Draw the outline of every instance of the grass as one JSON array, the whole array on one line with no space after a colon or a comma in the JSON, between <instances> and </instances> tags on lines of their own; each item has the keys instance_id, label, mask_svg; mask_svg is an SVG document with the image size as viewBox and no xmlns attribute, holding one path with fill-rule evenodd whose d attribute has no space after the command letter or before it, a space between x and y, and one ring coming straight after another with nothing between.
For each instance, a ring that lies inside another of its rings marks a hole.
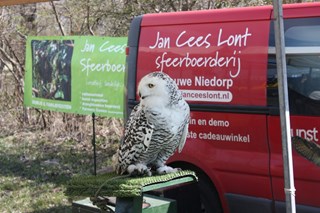
<instances>
[{"instance_id":1,"label":"grass","mask_svg":"<svg viewBox=\"0 0 320 213\"><path fill-rule=\"evenodd\" d=\"M93 169L93 157L91 141L59 140L53 141L49 141L45 135L51 132L38 131L36 132L22 132L7 136L0 136L0 212L71 212L71 208L72 200L64 194L67 181L74 175L82 175L91 174ZM97 141L97 157L98 169L106 166L110 163L112 155L116 152L117 140L107 146L100 140Z\"/></svg>"},{"instance_id":2,"label":"grass","mask_svg":"<svg viewBox=\"0 0 320 213\"><path fill-rule=\"evenodd\" d=\"M91 116L86 116L44 111L39 111L32 109L26 110L28 114L27 118L28 122L21 122L25 120L25 111L15 89L15 81L13 77L10 73L4 71L0 76L0 205L0 213L28 213L71 212L72 208L72 200L65 195L66 183L75 175L88 175L93 173L93 150L91 142L92 134L92 120ZM97 168L98 170L111 164L111 158L115 153L119 143L119 139L122 134L123 123L121 119L107 119L98 117L96 122ZM46 121L44 125L43 120Z\"/></svg>"}]
</instances>

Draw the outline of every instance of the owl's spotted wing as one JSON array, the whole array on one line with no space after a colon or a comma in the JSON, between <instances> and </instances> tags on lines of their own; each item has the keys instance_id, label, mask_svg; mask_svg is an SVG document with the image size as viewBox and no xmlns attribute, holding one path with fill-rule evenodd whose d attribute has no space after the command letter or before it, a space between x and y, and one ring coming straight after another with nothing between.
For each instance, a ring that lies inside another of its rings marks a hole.
<instances>
[{"instance_id":1,"label":"owl's spotted wing","mask_svg":"<svg viewBox=\"0 0 320 213\"><path fill-rule=\"evenodd\" d=\"M187 137L188 132L188 128L189 124L187 123L186 123L183 128L182 136L181 137L179 143L178 150L179 154L182 150L185 144Z\"/></svg>"},{"instance_id":2,"label":"owl's spotted wing","mask_svg":"<svg viewBox=\"0 0 320 213\"><path fill-rule=\"evenodd\" d=\"M135 163L139 159L140 155L148 150L152 136L154 126L148 122L146 118L145 113L138 104L131 113L126 126L125 133L123 140L119 147L118 158L119 163L117 169L118 174L123 174L126 170L129 165Z\"/></svg>"},{"instance_id":3,"label":"owl's spotted wing","mask_svg":"<svg viewBox=\"0 0 320 213\"><path fill-rule=\"evenodd\" d=\"M297 136L293 137L292 136L292 140L293 146L298 153L305 158L312 162L318 166L320 166L320 146L314 142L310 141L307 140Z\"/></svg>"}]
</instances>

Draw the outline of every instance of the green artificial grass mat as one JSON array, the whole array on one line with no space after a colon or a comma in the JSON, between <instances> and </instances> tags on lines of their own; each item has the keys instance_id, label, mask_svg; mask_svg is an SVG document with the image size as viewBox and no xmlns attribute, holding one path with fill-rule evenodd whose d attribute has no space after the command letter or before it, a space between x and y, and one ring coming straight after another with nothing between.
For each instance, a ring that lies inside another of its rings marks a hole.
<instances>
[{"instance_id":1,"label":"green artificial grass mat","mask_svg":"<svg viewBox=\"0 0 320 213\"><path fill-rule=\"evenodd\" d=\"M184 177L191 177L195 181L197 181L197 177L193 171L187 170L182 170L177 172L163 175L159 175L143 177L134 177L120 176L115 173L100 174L96 176L75 176L68 182L65 193L68 196L87 196L91 197L99 195L100 196L125 197L130 197L141 196L143 191L143 187L158 183L162 183Z\"/></svg>"}]
</instances>

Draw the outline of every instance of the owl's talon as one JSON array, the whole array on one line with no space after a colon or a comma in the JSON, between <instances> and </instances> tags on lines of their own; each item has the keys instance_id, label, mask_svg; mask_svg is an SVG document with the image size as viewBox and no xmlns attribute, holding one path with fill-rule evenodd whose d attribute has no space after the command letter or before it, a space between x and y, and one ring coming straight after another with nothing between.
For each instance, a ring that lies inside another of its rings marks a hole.
<instances>
[{"instance_id":1,"label":"owl's talon","mask_svg":"<svg viewBox=\"0 0 320 213\"><path fill-rule=\"evenodd\" d=\"M128 166L127 171L130 175L131 176L142 176L144 175L151 176L152 174L150 170L151 169L146 166L147 165L142 164L138 163L140 164L132 164Z\"/></svg>"},{"instance_id":2,"label":"owl's talon","mask_svg":"<svg viewBox=\"0 0 320 213\"><path fill-rule=\"evenodd\" d=\"M173 168L169 166L163 166L156 169L157 173L158 174L162 174L160 175L165 174L167 174L177 172L182 170L179 168Z\"/></svg>"}]
</instances>

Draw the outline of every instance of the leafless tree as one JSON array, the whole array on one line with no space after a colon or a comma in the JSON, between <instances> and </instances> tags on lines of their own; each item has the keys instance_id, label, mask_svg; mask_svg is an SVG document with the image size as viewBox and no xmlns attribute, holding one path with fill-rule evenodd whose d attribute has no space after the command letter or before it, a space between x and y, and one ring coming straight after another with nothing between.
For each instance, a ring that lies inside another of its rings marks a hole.
<instances>
[{"instance_id":1,"label":"leafless tree","mask_svg":"<svg viewBox=\"0 0 320 213\"><path fill-rule=\"evenodd\" d=\"M272 0L233 0L231 1L221 0L125 0L62 0L53 2L5 7L0 7L0 107L3 109L13 109L9 112L14 112L14 116L10 116L21 122L30 122L29 117L33 112L35 123L40 122L45 128L48 122L54 122L55 113L45 112L37 110L27 112L23 107L23 97L25 53L25 44L27 36L31 36L82 35L111 36L127 36L131 20L136 16L148 13L173 12L196 10L214 9L228 7L236 7L260 5L271 4ZM304 0L285 0L284 3L301 2ZM67 122L68 118L76 115L67 115L63 114L63 120Z\"/></svg>"}]
</instances>

